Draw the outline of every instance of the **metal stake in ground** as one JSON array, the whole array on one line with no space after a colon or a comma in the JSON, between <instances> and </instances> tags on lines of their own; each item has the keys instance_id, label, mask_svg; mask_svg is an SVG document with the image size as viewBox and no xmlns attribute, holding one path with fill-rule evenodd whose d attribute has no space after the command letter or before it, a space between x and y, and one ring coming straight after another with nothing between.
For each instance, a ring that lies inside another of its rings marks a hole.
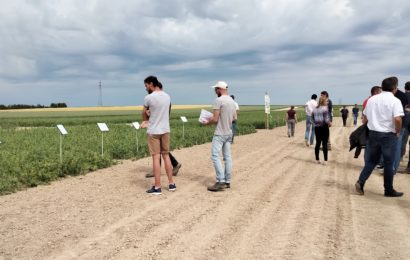
<instances>
[{"instance_id":1,"label":"metal stake in ground","mask_svg":"<svg viewBox=\"0 0 410 260\"><path fill-rule=\"evenodd\" d=\"M184 124L189 121L187 119L185 116L181 116L180 118L181 118L183 129L183 135L182 136L184 140L185 131L184 128Z\"/></svg>"},{"instance_id":2,"label":"metal stake in ground","mask_svg":"<svg viewBox=\"0 0 410 260\"><path fill-rule=\"evenodd\" d=\"M101 138L101 155L103 158L104 154L104 132L108 132L109 130L107 125L105 124L107 123L97 123L98 126L100 130L102 135Z\"/></svg>"}]
</instances>

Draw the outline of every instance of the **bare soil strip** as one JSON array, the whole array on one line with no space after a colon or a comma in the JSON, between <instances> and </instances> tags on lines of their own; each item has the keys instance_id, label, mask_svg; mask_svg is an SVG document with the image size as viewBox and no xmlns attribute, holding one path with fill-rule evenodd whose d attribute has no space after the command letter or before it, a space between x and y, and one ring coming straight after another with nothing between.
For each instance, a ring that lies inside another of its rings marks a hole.
<instances>
[{"instance_id":1,"label":"bare soil strip","mask_svg":"<svg viewBox=\"0 0 410 260\"><path fill-rule=\"evenodd\" d=\"M335 126L331 128L332 149L328 166L315 164L313 147L304 146L304 122L298 123L295 138L288 138L284 127L235 138L233 149L234 168L232 188L220 193L209 193L205 187L214 182L214 172L210 157L211 144L206 144L175 151L174 155L184 164L176 180L177 190L174 194L164 189L162 196L151 196L144 193L152 181L143 177L151 168L150 158L134 161L124 161L119 165L78 177L72 177L43 186L0 197L0 259L353 259L408 259L410 255L410 175L400 174L395 177L395 189L406 192L403 198L384 198L383 193L383 178L376 170L365 186L365 196L356 195L353 186L363 165L363 154L357 159L353 159L353 151L348 153L348 137L354 127L341 127L341 120L336 118ZM166 188L166 179L164 175L163 183ZM350 118L347 125L353 125Z\"/></svg>"}]
</instances>

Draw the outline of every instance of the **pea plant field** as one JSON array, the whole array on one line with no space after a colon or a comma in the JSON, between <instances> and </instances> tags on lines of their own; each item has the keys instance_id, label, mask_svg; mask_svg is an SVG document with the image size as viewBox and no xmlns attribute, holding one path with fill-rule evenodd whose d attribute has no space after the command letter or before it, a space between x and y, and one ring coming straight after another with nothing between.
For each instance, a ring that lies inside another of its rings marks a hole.
<instances>
[{"instance_id":1,"label":"pea plant field","mask_svg":"<svg viewBox=\"0 0 410 260\"><path fill-rule=\"evenodd\" d=\"M26 112L22 111L14 112L1 111L0 117L0 194L7 194L24 188L37 186L68 175L78 175L116 164L119 160L128 159L138 159L149 155L146 143L146 129L135 130L132 126L132 122L141 122L141 111L94 111L90 112L72 111L43 112L39 111ZM193 109L176 109L171 112L171 149L177 149L210 142L215 128L211 126L203 126L198 123L200 108ZM265 128L265 121L264 106L241 106L238 123L238 135L254 133L259 128ZM278 111L273 107L269 120L269 128L285 125L285 111ZM110 132L104 132L104 154L101 153L101 145L102 134L96 125L102 122L107 123ZM63 156L60 163L60 134L56 126L62 123L68 132L62 139ZM186 116L188 121L184 126L184 133L180 116ZM302 111L298 113L299 120L304 120ZM210 111L211 107L204 107Z\"/></svg>"}]
</instances>

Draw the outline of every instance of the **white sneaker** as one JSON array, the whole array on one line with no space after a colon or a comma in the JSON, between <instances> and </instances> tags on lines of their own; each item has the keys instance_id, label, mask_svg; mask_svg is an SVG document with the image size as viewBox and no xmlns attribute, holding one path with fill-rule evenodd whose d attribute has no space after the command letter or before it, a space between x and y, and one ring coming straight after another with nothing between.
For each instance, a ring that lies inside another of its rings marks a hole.
<instances>
[{"instance_id":1,"label":"white sneaker","mask_svg":"<svg viewBox=\"0 0 410 260\"><path fill-rule=\"evenodd\" d=\"M320 160L316 160L317 165L318 164L321 164Z\"/></svg>"},{"instance_id":2,"label":"white sneaker","mask_svg":"<svg viewBox=\"0 0 410 260\"><path fill-rule=\"evenodd\" d=\"M327 165L327 161L323 161L322 163L325 167Z\"/></svg>"}]
</instances>

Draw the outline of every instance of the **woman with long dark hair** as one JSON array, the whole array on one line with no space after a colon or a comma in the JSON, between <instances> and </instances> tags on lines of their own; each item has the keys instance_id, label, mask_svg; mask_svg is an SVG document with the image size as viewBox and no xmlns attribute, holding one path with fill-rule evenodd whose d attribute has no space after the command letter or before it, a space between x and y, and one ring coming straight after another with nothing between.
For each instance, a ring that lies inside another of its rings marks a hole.
<instances>
[{"instance_id":1,"label":"woman with long dark hair","mask_svg":"<svg viewBox=\"0 0 410 260\"><path fill-rule=\"evenodd\" d=\"M315 155L316 161L319 165L321 163L319 159L319 151L322 144L324 158L323 165L326 165L328 160L328 148L329 132L329 128L332 125L330 117L330 113L328 109L328 99L322 95L319 100L318 107L313 110L312 114L312 118L315 125L316 144L315 149Z\"/></svg>"}]
</instances>

